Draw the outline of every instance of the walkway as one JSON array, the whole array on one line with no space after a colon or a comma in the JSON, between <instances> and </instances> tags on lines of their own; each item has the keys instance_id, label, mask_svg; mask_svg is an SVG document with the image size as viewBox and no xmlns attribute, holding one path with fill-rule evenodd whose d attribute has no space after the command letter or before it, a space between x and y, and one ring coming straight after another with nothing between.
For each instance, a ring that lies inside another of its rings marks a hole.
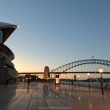
<instances>
[{"instance_id":1,"label":"walkway","mask_svg":"<svg viewBox=\"0 0 110 110\"><path fill-rule=\"evenodd\" d=\"M0 110L110 110L110 92L108 92L106 91L104 96L101 95L101 91L99 90L91 90L91 92L88 91L88 88L82 88L74 87L71 85L61 85L59 89L59 87L55 87L51 84L45 83L40 83L36 82L38 83L32 83L31 82L29 90L27 87L27 83L20 83L16 85L10 85L6 88L3 86L0 87Z\"/></svg>"}]
</instances>

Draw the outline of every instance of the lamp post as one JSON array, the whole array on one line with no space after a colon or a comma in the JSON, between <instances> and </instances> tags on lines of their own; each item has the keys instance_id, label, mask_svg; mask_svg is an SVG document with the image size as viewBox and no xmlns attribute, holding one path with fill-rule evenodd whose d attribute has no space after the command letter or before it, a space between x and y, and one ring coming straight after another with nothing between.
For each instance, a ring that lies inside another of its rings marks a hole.
<instances>
[{"instance_id":1,"label":"lamp post","mask_svg":"<svg viewBox=\"0 0 110 110\"><path fill-rule=\"evenodd\" d=\"M73 77L72 80L72 84L73 86L74 79Z\"/></svg>"},{"instance_id":2,"label":"lamp post","mask_svg":"<svg viewBox=\"0 0 110 110\"><path fill-rule=\"evenodd\" d=\"M80 86L79 81L80 76L78 74L78 86Z\"/></svg>"},{"instance_id":3,"label":"lamp post","mask_svg":"<svg viewBox=\"0 0 110 110\"><path fill-rule=\"evenodd\" d=\"M90 73L87 73L89 83L88 81L89 92L90 90Z\"/></svg>"},{"instance_id":4,"label":"lamp post","mask_svg":"<svg viewBox=\"0 0 110 110\"><path fill-rule=\"evenodd\" d=\"M59 83L59 74L56 74L55 85L59 85L60 81Z\"/></svg>"},{"instance_id":5,"label":"lamp post","mask_svg":"<svg viewBox=\"0 0 110 110\"><path fill-rule=\"evenodd\" d=\"M102 78L103 69L98 69L98 70L101 75L101 85L102 95L104 95L104 91L103 84L103 76Z\"/></svg>"}]
</instances>

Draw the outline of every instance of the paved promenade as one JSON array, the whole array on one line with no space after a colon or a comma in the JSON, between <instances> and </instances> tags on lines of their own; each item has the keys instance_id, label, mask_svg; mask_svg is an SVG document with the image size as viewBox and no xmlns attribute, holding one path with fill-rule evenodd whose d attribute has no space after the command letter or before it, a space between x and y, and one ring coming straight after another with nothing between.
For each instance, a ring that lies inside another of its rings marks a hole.
<instances>
[{"instance_id":1,"label":"paved promenade","mask_svg":"<svg viewBox=\"0 0 110 110\"><path fill-rule=\"evenodd\" d=\"M101 93L101 92L102 91L93 89L89 92L88 88L76 87L75 87L71 85L62 85L59 87L55 87L54 85L46 83L34 82L33 81L28 89L27 84L27 83L12 84L10 85L6 88L4 86L0 86L0 110L110 110L110 91L106 91L104 95L103 97Z\"/></svg>"}]
</instances>

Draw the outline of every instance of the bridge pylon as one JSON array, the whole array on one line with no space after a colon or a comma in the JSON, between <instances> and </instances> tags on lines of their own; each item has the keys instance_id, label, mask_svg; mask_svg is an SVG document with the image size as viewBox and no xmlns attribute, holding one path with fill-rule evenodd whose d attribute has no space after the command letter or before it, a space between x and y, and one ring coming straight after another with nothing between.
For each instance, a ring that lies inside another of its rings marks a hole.
<instances>
[{"instance_id":1,"label":"bridge pylon","mask_svg":"<svg viewBox=\"0 0 110 110\"><path fill-rule=\"evenodd\" d=\"M50 77L50 71L48 66L45 66L44 68L44 72L43 79L48 80Z\"/></svg>"}]
</instances>

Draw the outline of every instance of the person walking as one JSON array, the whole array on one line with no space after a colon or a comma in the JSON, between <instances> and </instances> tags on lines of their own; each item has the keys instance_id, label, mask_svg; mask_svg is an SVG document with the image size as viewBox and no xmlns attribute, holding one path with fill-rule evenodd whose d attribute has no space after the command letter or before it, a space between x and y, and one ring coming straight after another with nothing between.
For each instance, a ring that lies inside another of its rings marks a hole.
<instances>
[{"instance_id":1,"label":"person walking","mask_svg":"<svg viewBox=\"0 0 110 110\"><path fill-rule=\"evenodd\" d=\"M8 84L8 79L6 79L5 84L5 88L7 88Z\"/></svg>"},{"instance_id":2,"label":"person walking","mask_svg":"<svg viewBox=\"0 0 110 110\"><path fill-rule=\"evenodd\" d=\"M30 79L29 77L27 82L28 84L28 89L30 84Z\"/></svg>"}]
</instances>

